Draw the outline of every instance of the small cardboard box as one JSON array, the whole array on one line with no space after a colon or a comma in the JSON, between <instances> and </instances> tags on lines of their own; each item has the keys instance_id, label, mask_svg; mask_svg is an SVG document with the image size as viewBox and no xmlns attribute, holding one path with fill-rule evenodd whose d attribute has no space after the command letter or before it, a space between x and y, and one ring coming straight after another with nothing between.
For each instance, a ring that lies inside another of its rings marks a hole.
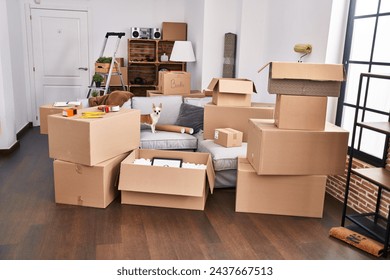
<instances>
[{"instance_id":1,"label":"small cardboard box","mask_svg":"<svg viewBox=\"0 0 390 280\"><path fill-rule=\"evenodd\" d=\"M345 79L345 72L342 64L318 64L308 63L286 62L270 62L262 67L259 72L269 66L269 72L268 91L272 94L298 95L325 96L339 97L341 84Z\"/></svg>"},{"instance_id":2,"label":"small cardboard box","mask_svg":"<svg viewBox=\"0 0 390 280\"><path fill-rule=\"evenodd\" d=\"M191 84L191 75L189 72L179 71L159 71L159 84L158 89L162 94L171 95L178 95L176 94L185 95L189 95L191 91L190 92Z\"/></svg>"},{"instance_id":3,"label":"small cardboard box","mask_svg":"<svg viewBox=\"0 0 390 280\"><path fill-rule=\"evenodd\" d=\"M199 210L204 210L207 197L209 190L213 193L215 175L212 164L211 156L207 153L199 153L175 151L139 149L135 150L122 162L121 167L119 185L121 192L122 204L129 204L176 208ZM134 164L135 159L152 159L155 157L169 159L182 159L184 164L186 162L205 165L207 169L199 169L170 167Z\"/></svg>"},{"instance_id":4,"label":"small cardboard box","mask_svg":"<svg viewBox=\"0 0 390 280\"><path fill-rule=\"evenodd\" d=\"M140 110L121 108L120 112L113 112L107 113L101 118L82 118L82 112L101 112L95 107L83 109L78 111L77 115L70 117L64 117L60 115L49 115L48 121L49 157L86 165L92 166L129 151L138 148L140 143Z\"/></svg>"},{"instance_id":5,"label":"small cardboard box","mask_svg":"<svg viewBox=\"0 0 390 280\"><path fill-rule=\"evenodd\" d=\"M105 208L119 195L118 186L118 179L121 161L127 157L129 153L125 153L93 166L88 166L59 160L55 160L53 164L54 172L55 202L57 203L92 207Z\"/></svg>"},{"instance_id":6,"label":"small cardboard box","mask_svg":"<svg viewBox=\"0 0 390 280\"><path fill-rule=\"evenodd\" d=\"M299 176L257 175L254 169L245 158L238 158L237 184L236 195L236 204L235 208L236 212L258 213L319 218L323 217L323 211L327 176L323 175Z\"/></svg>"},{"instance_id":7,"label":"small cardboard box","mask_svg":"<svg viewBox=\"0 0 390 280\"><path fill-rule=\"evenodd\" d=\"M61 114L64 109L73 108L73 107L81 110L82 106L81 104L76 106L72 105L67 106L63 107L56 107L52 105L54 104L46 104L48 105L44 105L40 106L40 133L43 134L48 134L48 125L47 116L50 115L57 114Z\"/></svg>"},{"instance_id":8,"label":"small cardboard box","mask_svg":"<svg viewBox=\"0 0 390 280\"><path fill-rule=\"evenodd\" d=\"M274 115L275 123L278 128L287 129L314 130L324 130L326 121L327 105L327 96L304 96L282 95L278 94L276 98L275 113Z\"/></svg>"},{"instance_id":9,"label":"small cardboard box","mask_svg":"<svg viewBox=\"0 0 390 280\"><path fill-rule=\"evenodd\" d=\"M348 146L348 131L341 128L330 123L326 123L325 130L321 131L291 130L277 128L273 122L269 120L260 120L250 119L249 124L247 151L247 158L259 175L340 175L344 174L346 158Z\"/></svg>"},{"instance_id":10,"label":"small cardboard box","mask_svg":"<svg viewBox=\"0 0 390 280\"><path fill-rule=\"evenodd\" d=\"M122 86L121 82L120 77L119 75L112 75L110 81L110 86ZM123 85L126 86L128 85L128 74L127 67L120 67L121 72L124 85L123 83ZM104 82L103 84L107 83L106 82L107 77L104 77Z\"/></svg>"},{"instance_id":11,"label":"small cardboard box","mask_svg":"<svg viewBox=\"0 0 390 280\"><path fill-rule=\"evenodd\" d=\"M250 80L245 79L225 78L213 78L210 83L207 89L213 91L212 98L212 103L219 106L233 106L235 107L242 106L246 107L251 106L251 99L253 92L257 92L253 82Z\"/></svg>"},{"instance_id":12,"label":"small cardboard box","mask_svg":"<svg viewBox=\"0 0 390 280\"><path fill-rule=\"evenodd\" d=\"M240 107L218 106L214 104L209 103L204 106L204 131L203 135L204 139L214 139L214 135L215 129L227 127L235 129L243 132L243 142L247 142L247 133L249 126L248 120L252 118L255 119L273 119L274 111L274 104L262 103L252 103L252 106L248 107Z\"/></svg>"},{"instance_id":13,"label":"small cardboard box","mask_svg":"<svg viewBox=\"0 0 390 280\"><path fill-rule=\"evenodd\" d=\"M240 131L230 128L218 128L220 129L215 129L214 138L214 142L219 145L226 147L239 147L242 145L242 141L243 133Z\"/></svg>"},{"instance_id":14,"label":"small cardboard box","mask_svg":"<svg viewBox=\"0 0 390 280\"><path fill-rule=\"evenodd\" d=\"M187 39L187 23L181 22L163 22L162 25L162 40L179 41L186 41Z\"/></svg>"}]
</instances>

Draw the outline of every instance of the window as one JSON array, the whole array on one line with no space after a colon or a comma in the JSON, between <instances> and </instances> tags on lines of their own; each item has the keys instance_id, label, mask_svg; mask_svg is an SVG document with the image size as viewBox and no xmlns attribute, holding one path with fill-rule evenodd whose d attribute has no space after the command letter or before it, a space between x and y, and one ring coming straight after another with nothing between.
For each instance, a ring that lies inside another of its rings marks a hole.
<instances>
[{"instance_id":1,"label":"window","mask_svg":"<svg viewBox=\"0 0 390 280\"><path fill-rule=\"evenodd\" d=\"M390 0L351 0L350 5L344 53L344 63L347 74L347 81L343 87L339 100L336 119L336 124L352 132L352 128L355 114L355 108L359 110L359 119L366 121L389 121L390 97L390 80L371 79L366 81L362 87L362 100L358 107L356 104L359 81L361 73L390 74L390 38L389 34L390 26ZM358 131L356 135L364 134L366 137L356 137L356 143L360 148L357 157L366 162L378 166L383 164L382 160L388 141L384 135L366 130Z\"/></svg>"}]
</instances>

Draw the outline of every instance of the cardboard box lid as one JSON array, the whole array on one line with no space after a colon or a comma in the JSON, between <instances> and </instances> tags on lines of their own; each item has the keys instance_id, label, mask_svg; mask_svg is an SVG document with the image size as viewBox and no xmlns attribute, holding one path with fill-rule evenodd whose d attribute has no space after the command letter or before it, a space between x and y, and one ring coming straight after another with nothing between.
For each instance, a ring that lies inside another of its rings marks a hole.
<instances>
[{"instance_id":1,"label":"cardboard box lid","mask_svg":"<svg viewBox=\"0 0 390 280\"><path fill-rule=\"evenodd\" d=\"M341 64L317 64L309 63L287 62L269 62L259 69L258 73L263 70L268 66L270 66L269 75L270 79L287 79L306 80L329 81L338 81L340 82L345 80L345 75L344 66Z\"/></svg>"},{"instance_id":2,"label":"cardboard box lid","mask_svg":"<svg viewBox=\"0 0 390 280\"><path fill-rule=\"evenodd\" d=\"M253 81L247 79L227 78L213 78L210 83L207 89L214 91L224 92L225 93L246 94L252 94L253 92L257 93L255 86L253 82Z\"/></svg>"},{"instance_id":3,"label":"cardboard box lid","mask_svg":"<svg viewBox=\"0 0 390 280\"><path fill-rule=\"evenodd\" d=\"M122 165L131 165L132 168L138 168L143 170L147 170L151 177L147 180L152 180L154 184L150 184L147 189L140 189L135 186L124 185L123 180L120 180L119 186L119 190L157 193L161 193L175 195L184 195L201 197L204 193L203 188L200 188L188 190L180 190L180 194L177 189L178 188L172 187L171 189L162 191L157 180L153 180L153 170L157 170L166 173L166 178L173 180L175 176L179 172L184 174L190 176L196 172L206 172L206 177L211 193L213 193L215 180L215 174L210 154L206 153L174 151L166 150L137 149L132 151L128 157L122 162ZM179 158L183 159L183 162L188 162L202 164L206 164L206 170L202 169L178 168L170 168L164 167L132 164L135 159L144 158L152 159L153 157L170 158ZM122 166L121 168L121 177L126 177L126 174L122 173ZM131 180L130 178L126 178L125 182L127 179Z\"/></svg>"},{"instance_id":4,"label":"cardboard box lid","mask_svg":"<svg viewBox=\"0 0 390 280\"><path fill-rule=\"evenodd\" d=\"M228 133L238 134L242 134L242 132L238 130L231 128L219 128L215 129L223 133L230 134Z\"/></svg>"}]
</instances>

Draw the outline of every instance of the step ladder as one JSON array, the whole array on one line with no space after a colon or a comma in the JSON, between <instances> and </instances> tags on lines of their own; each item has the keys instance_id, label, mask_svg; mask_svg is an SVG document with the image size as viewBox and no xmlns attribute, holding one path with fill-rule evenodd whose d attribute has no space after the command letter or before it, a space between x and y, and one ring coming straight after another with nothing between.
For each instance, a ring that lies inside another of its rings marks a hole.
<instances>
[{"instance_id":1,"label":"step ladder","mask_svg":"<svg viewBox=\"0 0 390 280\"><path fill-rule=\"evenodd\" d=\"M106 95L109 91L111 77L117 75L120 77L121 84L123 90L126 90L125 87L121 71L119 64L116 60L116 53L118 49L120 41L123 36L125 36L125 33L108 32L105 37L102 49L99 57L103 57L104 55L109 37L117 37L114 53L112 54L112 58L110 66L108 73L97 73L99 74L106 78L104 86L98 87L94 86L94 82L92 78L92 80L88 91L87 98L89 98L92 91L100 91L98 92L104 91L103 95ZM114 67L116 67L117 71L113 72Z\"/></svg>"}]
</instances>

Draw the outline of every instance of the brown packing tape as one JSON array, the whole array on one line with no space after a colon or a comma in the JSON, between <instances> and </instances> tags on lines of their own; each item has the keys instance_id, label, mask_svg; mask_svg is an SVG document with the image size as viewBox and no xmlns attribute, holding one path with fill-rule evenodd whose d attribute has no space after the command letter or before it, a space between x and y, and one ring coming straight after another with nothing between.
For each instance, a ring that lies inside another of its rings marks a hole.
<instances>
[{"instance_id":1,"label":"brown packing tape","mask_svg":"<svg viewBox=\"0 0 390 280\"><path fill-rule=\"evenodd\" d=\"M382 255L384 246L380 243L361 234L344 227L334 227L330 229L329 234L331 236L347 243L366 252L378 257Z\"/></svg>"}]
</instances>

